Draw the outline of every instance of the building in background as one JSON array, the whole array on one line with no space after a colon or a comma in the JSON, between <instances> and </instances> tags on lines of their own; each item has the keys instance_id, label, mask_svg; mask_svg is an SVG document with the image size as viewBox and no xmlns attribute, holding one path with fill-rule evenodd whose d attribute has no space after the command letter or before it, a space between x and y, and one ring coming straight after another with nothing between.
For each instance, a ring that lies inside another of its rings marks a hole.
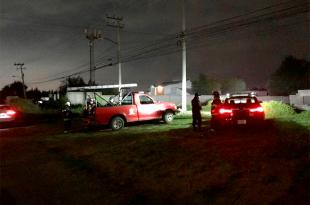
<instances>
[{"instance_id":1,"label":"building in background","mask_svg":"<svg viewBox=\"0 0 310 205\"><path fill-rule=\"evenodd\" d=\"M176 81L164 82L157 85L151 85L150 90L150 95L156 96L167 95L181 95L182 93L182 81L180 80L181 81ZM191 95L192 93L192 82L189 80L187 80L186 85L187 91L187 95Z\"/></svg>"},{"instance_id":2,"label":"building in background","mask_svg":"<svg viewBox=\"0 0 310 205\"><path fill-rule=\"evenodd\" d=\"M302 110L310 110L310 89L308 90L298 90L298 92L294 95L289 95L289 100L291 105Z\"/></svg>"}]
</instances>

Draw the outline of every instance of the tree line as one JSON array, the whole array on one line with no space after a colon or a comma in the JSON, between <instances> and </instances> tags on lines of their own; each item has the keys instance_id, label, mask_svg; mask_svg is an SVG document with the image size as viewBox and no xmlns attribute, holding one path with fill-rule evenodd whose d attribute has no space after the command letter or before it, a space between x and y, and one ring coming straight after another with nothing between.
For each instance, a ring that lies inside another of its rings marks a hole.
<instances>
[{"instance_id":1,"label":"tree line","mask_svg":"<svg viewBox=\"0 0 310 205\"><path fill-rule=\"evenodd\" d=\"M284 58L279 67L270 77L266 86L268 92L272 95L284 95L295 94L297 90L306 89L310 89L310 61L303 59L299 59L291 55ZM229 93L245 91L247 89L246 82L240 78L233 78L221 80L214 79L201 73L196 80L192 80L192 91L202 94L212 94L212 92L216 90L225 93ZM16 81L11 84L4 86L0 92L0 101L4 101L7 96L17 96L23 99L23 86L22 82ZM62 82L60 87L58 89L59 95L65 95L67 87L74 87L85 86L87 85L81 76L67 78L67 79ZM27 86L25 84L27 99L38 100L42 97L47 97L56 91L42 91L37 88L27 90ZM118 91L114 89L105 90L105 94L114 94Z\"/></svg>"},{"instance_id":2,"label":"tree line","mask_svg":"<svg viewBox=\"0 0 310 205\"><path fill-rule=\"evenodd\" d=\"M265 88L251 88L251 90L266 90L269 94L274 95L285 95L296 94L297 90L310 89L310 62L306 60L297 58L293 56L287 56L281 63L279 67L270 77L267 83ZM229 93L240 92L244 91L248 89L244 80L240 78L234 78L219 80L212 78L203 74L200 74L197 79L192 81L192 91L207 95L212 93L214 91L220 91L223 93Z\"/></svg>"}]
</instances>

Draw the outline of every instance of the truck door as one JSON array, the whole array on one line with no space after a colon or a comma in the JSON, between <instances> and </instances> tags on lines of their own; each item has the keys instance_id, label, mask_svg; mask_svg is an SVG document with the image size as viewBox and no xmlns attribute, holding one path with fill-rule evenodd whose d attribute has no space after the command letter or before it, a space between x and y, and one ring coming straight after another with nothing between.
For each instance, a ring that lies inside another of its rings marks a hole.
<instances>
[{"instance_id":1,"label":"truck door","mask_svg":"<svg viewBox=\"0 0 310 205\"><path fill-rule=\"evenodd\" d=\"M138 114L137 107L133 102L132 94L129 95L123 98L122 103L121 107L120 105L119 107L124 115L126 116L127 122L139 121L138 120Z\"/></svg>"},{"instance_id":2,"label":"truck door","mask_svg":"<svg viewBox=\"0 0 310 205\"><path fill-rule=\"evenodd\" d=\"M139 102L137 102L137 107L139 116L139 120L148 120L157 119L161 118L161 114L162 115L156 103L154 103L153 99L146 95L139 95Z\"/></svg>"}]
</instances>

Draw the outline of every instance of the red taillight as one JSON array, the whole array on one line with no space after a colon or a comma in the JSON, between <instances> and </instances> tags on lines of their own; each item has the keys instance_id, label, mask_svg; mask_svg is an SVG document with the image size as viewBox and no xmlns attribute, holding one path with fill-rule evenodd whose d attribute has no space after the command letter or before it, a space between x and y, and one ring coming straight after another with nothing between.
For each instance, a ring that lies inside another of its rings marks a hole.
<instances>
[{"instance_id":1,"label":"red taillight","mask_svg":"<svg viewBox=\"0 0 310 205\"><path fill-rule=\"evenodd\" d=\"M220 108L219 111L220 114L228 114L232 113L232 110L230 109Z\"/></svg>"},{"instance_id":2,"label":"red taillight","mask_svg":"<svg viewBox=\"0 0 310 205\"><path fill-rule=\"evenodd\" d=\"M257 107L256 108L252 108L251 107L250 112L264 112L263 108L261 107Z\"/></svg>"},{"instance_id":3,"label":"red taillight","mask_svg":"<svg viewBox=\"0 0 310 205\"><path fill-rule=\"evenodd\" d=\"M7 109L6 114L12 116L16 114L16 111L12 110L8 110Z\"/></svg>"}]
</instances>

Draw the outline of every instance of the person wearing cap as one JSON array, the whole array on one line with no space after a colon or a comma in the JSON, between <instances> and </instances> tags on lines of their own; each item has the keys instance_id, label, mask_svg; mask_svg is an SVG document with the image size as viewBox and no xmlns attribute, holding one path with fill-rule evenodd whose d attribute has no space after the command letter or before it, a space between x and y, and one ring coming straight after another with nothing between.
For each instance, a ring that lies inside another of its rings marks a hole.
<instances>
[{"instance_id":1,"label":"person wearing cap","mask_svg":"<svg viewBox=\"0 0 310 205\"><path fill-rule=\"evenodd\" d=\"M191 102L192 108L192 115L193 120L192 122L193 128L195 131L197 126L200 131L201 127L201 108L202 110L201 104L199 98L200 95L197 93L195 93L195 95Z\"/></svg>"}]
</instances>

